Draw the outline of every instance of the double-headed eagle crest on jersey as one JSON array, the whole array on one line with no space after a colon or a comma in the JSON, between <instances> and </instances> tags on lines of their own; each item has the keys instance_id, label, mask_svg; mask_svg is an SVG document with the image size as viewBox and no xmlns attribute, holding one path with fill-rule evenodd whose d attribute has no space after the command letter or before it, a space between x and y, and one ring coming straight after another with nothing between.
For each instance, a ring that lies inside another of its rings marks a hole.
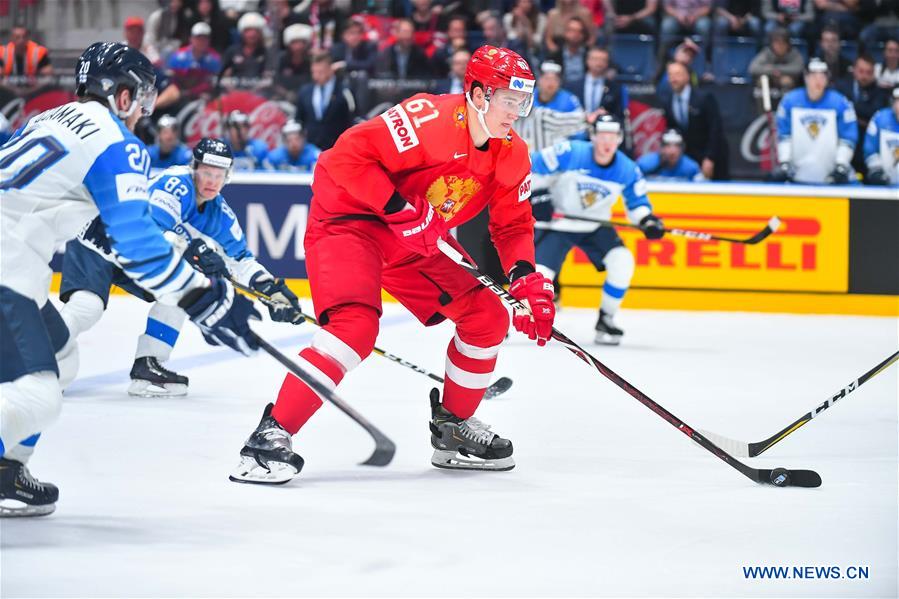
<instances>
[{"instance_id":1,"label":"double-headed eagle crest on jersey","mask_svg":"<svg viewBox=\"0 0 899 599\"><path fill-rule=\"evenodd\" d=\"M825 123L825 119L823 117L816 115L808 115L800 118L800 123L805 127L812 139L816 139Z\"/></svg>"},{"instance_id":2,"label":"double-headed eagle crest on jersey","mask_svg":"<svg viewBox=\"0 0 899 599\"><path fill-rule=\"evenodd\" d=\"M453 109L453 122L457 127L464 128L466 127L466 111L465 106L460 104Z\"/></svg>"},{"instance_id":3,"label":"double-headed eagle crest on jersey","mask_svg":"<svg viewBox=\"0 0 899 599\"><path fill-rule=\"evenodd\" d=\"M438 177L428 188L425 195L428 201L441 215L446 220L453 218L481 188L481 184L474 178L464 178L450 175Z\"/></svg>"}]
</instances>

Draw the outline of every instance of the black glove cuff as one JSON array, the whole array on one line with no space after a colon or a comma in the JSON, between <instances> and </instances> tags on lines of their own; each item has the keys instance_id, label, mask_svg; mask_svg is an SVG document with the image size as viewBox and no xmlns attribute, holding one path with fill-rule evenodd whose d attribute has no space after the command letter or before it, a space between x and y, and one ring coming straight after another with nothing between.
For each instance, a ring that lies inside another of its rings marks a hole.
<instances>
[{"instance_id":1,"label":"black glove cuff","mask_svg":"<svg viewBox=\"0 0 899 599\"><path fill-rule=\"evenodd\" d=\"M518 279L536 271L535 265L523 260L518 260L509 272L509 277L510 283Z\"/></svg>"},{"instance_id":2,"label":"black glove cuff","mask_svg":"<svg viewBox=\"0 0 899 599\"><path fill-rule=\"evenodd\" d=\"M399 212L407 206L407 201L400 195L398 191L394 191L394 192L384 207L384 214L394 214Z\"/></svg>"}]
</instances>

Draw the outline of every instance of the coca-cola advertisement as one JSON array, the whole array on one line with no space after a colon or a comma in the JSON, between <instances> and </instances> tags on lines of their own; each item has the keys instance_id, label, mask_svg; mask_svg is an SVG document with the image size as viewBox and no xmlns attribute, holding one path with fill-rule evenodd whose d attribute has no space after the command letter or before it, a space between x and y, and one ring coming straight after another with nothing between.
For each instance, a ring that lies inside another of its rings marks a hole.
<instances>
[{"instance_id":1,"label":"coca-cola advertisement","mask_svg":"<svg viewBox=\"0 0 899 599\"><path fill-rule=\"evenodd\" d=\"M295 110L294 106L287 102L272 100L251 91L236 90L226 93L210 100L200 99L190 102L177 112L177 118L181 126L182 135L188 145L193 145L203 137L220 137L224 135L223 121L230 112L239 110L247 114L251 123L250 136L262 140L268 144L270 148L274 147L280 142L280 129L293 114Z\"/></svg>"}]
</instances>

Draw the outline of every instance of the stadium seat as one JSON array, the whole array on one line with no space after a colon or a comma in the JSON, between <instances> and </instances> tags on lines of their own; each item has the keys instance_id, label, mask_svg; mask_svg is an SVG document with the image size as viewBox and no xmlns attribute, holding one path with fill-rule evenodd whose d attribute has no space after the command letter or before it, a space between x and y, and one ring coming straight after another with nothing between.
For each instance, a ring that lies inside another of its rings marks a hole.
<instances>
[{"instance_id":1,"label":"stadium seat","mask_svg":"<svg viewBox=\"0 0 899 599\"><path fill-rule=\"evenodd\" d=\"M841 51L849 60L854 61L858 54L859 49L857 41L851 40L846 40L841 42Z\"/></svg>"},{"instance_id":2,"label":"stadium seat","mask_svg":"<svg viewBox=\"0 0 899 599\"><path fill-rule=\"evenodd\" d=\"M806 63L809 59L809 49L808 44L805 39L797 38L793 38L790 40L792 46L801 54L803 58L803 62Z\"/></svg>"},{"instance_id":3,"label":"stadium seat","mask_svg":"<svg viewBox=\"0 0 899 599\"><path fill-rule=\"evenodd\" d=\"M721 82L739 82L749 77L748 66L758 51L756 40L748 37L730 37L716 40L713 52L712 68L715 80Z\"/></svg>"},{"instance_id":4,"label":"stadium seat","mask_svg":"<svg viewBox=\"0 0 899 599\"><path fill-rule=\"evenodd\" d=\"M612 61L619 69L619 78L625 82L640 82L652 80L655 68L655 54L652 37L647 35L618 34L612 37L611 54Z\"/></svg>"}]
</instances>

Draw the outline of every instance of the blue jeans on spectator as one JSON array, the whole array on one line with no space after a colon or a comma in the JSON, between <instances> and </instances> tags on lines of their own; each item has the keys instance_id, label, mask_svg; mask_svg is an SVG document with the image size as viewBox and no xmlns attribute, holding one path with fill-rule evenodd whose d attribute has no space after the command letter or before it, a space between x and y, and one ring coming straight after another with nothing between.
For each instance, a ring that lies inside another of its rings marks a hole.
<instances>
[{"instance_id":1,"label":"blue jeans on spectator","mask_svg":"<svg viewBox=\"0 0 899 599\"><path fill-rule=\"evenodd\" d=\"M725 38L729 36L744 36L754 38L758 44L761 40L763 28L761 19L753 15L749 15L742 27L738 30L731 30L729 20L722 16L715 16L714 27L715 38Z\"/></svg>"},{"instance_id":2,"label":"blue jeans on spectator","mask_svg":"<svg viewBox=\"0 0 899 599\"><path fill-rule=\"evenodd\" d=\"M793 21L784 26L776 20L770 19L765 24L764 31L767 38L774 30L781 27L785 27L789 32L791 38L805 39L807 34L807 24L802 21Z\"/></svg>"},{"instance_id":3,"label":"blue jeans on spectator","mask_svg":"<svg viewBox=\"0 0 899 599\"><path fill-rule=\"evenodd\" d=\"M704 53L708 51L712 27L712 19L708 16L704 16L696 20L691 28L682 26L680 22L672 16L666 15L662 20L660 30L661 41L663 46L671 41L678 36L695 34L701 36Z\"/></svg>"}]
</instances>

